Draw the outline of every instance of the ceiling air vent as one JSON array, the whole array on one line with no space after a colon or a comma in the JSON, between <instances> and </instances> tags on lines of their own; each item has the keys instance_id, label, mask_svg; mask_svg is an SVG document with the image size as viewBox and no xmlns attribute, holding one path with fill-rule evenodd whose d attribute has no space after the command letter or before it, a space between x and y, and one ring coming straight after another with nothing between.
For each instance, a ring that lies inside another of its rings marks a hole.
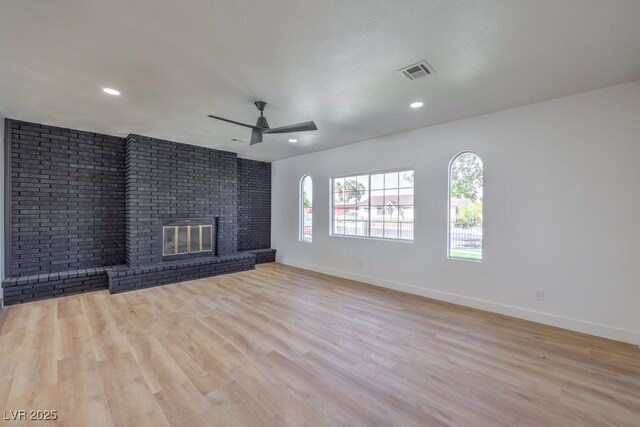
<instances>
[{"instance_id":1,"label":"ceiling air vent","mask_svg":"<svg viewBox=\"0 0 640 427\"><path fill-rule=\"evenodd\" d=\"M406 78L409 80L415 80L415 79L431 75L435 73L432 67L425 61L421 61L419 62L400 69L398 72L402 74Z\"/></svg>"}]
</instances>

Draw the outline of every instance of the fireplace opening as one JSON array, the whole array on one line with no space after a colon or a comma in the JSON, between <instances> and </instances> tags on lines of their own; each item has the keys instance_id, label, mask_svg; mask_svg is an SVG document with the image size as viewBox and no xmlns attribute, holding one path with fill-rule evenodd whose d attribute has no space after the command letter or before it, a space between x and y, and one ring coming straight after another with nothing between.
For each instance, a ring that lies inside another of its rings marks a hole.
<instances>
[{"instance_id":1,"label":"fireplace opening","mask_svg":"<svg viewBox=\"0 0 640 427\"><path fill-rule=\"evenodd\" d=\"M191 255L198 256L196 255L205 256L214 252L216 248L216 237L215 222L208 220L169 220L164 222L162 229L162 255L163 259L178 259Z\"/></svg>"}]
</instances>

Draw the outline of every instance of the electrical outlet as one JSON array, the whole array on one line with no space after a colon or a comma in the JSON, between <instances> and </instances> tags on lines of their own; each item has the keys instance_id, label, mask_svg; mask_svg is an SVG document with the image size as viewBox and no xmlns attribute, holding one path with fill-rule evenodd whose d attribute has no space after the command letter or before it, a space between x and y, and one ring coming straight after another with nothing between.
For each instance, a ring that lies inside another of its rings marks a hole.
<instances>
[{"instance_id":1,"label":"electrical outlet","mask_svg":"<svg viewBox=\"0 0 640 427\"><path fill-rule=\"evenodd\" d=\"M535 299L539 301L543 301L544 299L544 290L542 289L536 289L535 294Z\"/></svg>"}]
</instances>

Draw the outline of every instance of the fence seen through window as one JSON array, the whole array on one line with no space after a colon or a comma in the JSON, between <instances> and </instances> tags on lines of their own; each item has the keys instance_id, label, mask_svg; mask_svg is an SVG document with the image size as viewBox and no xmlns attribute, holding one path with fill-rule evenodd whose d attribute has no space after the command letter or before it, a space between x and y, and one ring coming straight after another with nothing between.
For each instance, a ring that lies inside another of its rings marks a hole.
<instances>
[{"instance_id":1,"label":"fence seen through window","mask_svg":"<svg viewBox=\"0 0 640 427\"><path fill-rule=\"evenodd\" d=\"M414 240L414 170L404 170L385 173L369 174L335 178L331 179L332 197L332 235L338 235L403 240Z\"/></svg>"},{"instance_id":2,"label":"fence seen through window","mask_svg":"<svg viewBox=\"0 0 640 427\"><path fill-rule=\"evenodd\" d=\"M465 152L454 157L450 164L449 179L449 235L448 256L455 259L482 260L483 232L483 162L475 153Z\"/></svg>"}]
</instances>

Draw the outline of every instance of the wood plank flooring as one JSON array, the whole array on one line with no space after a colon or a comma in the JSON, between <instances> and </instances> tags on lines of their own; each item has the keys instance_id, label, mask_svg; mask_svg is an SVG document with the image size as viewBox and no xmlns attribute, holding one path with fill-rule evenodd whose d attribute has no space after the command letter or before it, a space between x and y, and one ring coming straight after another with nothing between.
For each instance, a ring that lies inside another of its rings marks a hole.
<instances>
[{"instance_id":1,"label":"wood plank flooring","mask_svg":"<svg viewBox=\"0 0 640 427\"><path fill-rule=\"evenodd\" d=\"M110 296L106 291L9 307L0 311L0 409L8 410L58 410L58 420L34 425L100 426L207 426L302 426L329 425L362 426L389 425L408 426L499 426L640 425L640 351L637 347L275 264L265 264L252 271ZM0 420L8 426L24 423Z\"/></svg>"}]
</instances>

